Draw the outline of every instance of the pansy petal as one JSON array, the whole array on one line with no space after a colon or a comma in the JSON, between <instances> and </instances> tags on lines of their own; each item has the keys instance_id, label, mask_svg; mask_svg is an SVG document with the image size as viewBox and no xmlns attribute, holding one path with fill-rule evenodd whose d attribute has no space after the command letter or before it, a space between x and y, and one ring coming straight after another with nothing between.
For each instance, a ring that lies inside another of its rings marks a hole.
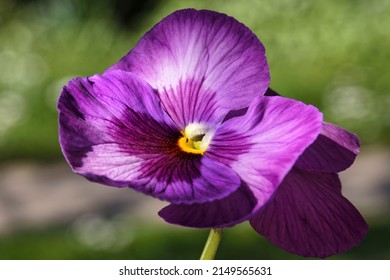
<instances>
[{"instance_id":1,"label":"pansy petal","mask_svg":"<svg viewBox=\"0 0 390 280\"><path fill-rule=\"evenodd\" d=\"M232 167L247 184L252 189L258 190L262 197L258 197L259 205L263 205L273 193L300 155L314 140L318 136L322 122L322 114L314 107L294 100L281 97L257 97L248 109L247 113L241 117L233 118L223 123L216 131L205 155Z\"/></svg>"},{"instance_id":2,"label":"pansy petal","mask_svg":"<svg viewBox=\"0 0 390 280\"><path fill-rule=\"evenodd\" d=\"M334 172L339 172L344 170L351 166L359 152L360 142L359 144L359 139L355 134L333 124L324 122L322 129L320 134L314 143L308 147L296 163L296 166L303 169L315 171Z\"/></svg>"},{"instance_id":3,"label":"pansy petal","mask_svg":"<svg viewBox=\"0 0 390 280\"><path fill-rule=\"evenodd\" d=\"M240 184L240 178L231 168L207 158L203 158L199 155L188 154L181 151L177 143L180 136L180 132L160 106L157 96L149 85L131 73L122 71L113 71L101 76L97 75L90 78L79 78L72 81L64 89L61 95L58 106L60 113L60 142L65 156L75 172L80 174L93 181L118 187L130 187L161 199L176 203L188 203L205 202L227 196L238 188Z\"/></svg>"},{"instance_id":4,"label":"pansy petal","mask_svg":"<svg viewBox=\"0 0 390 280\"><path fill-rule=\"evenodd\" d=\"M91 150L91 146L106 143L127 143L127 125L131 125L132 122L136 124L141 123L142 119L132 119L128 116L129 112L133 112L146 115L151 119L163 125L159 130L147 131L169 135L173 133L177 133L177 130L167 115L163 112L157 99L149 85L136 77L134 74L122 71L114 71L109 74L104 76L96 75L92 77L80 78L76 78L70 81L64 88L61 94L58 102L59 118L59 136L62 149L71 166L79 165L72 161L83 156L87 150Z\"/></svg>"},{"instance_id":5,"label":"pansy petal","mask_svg":"<svg viewBox=\"0 0 390 280\"><path fill-rule=\"evenodd\" d=\"M244 25L233 18L213 11L187 9L174 12L155 26L139 41L138 45L108 70L119 69L132 72L148 82L153 88L157 90L165 109L175 122L182 130L188 123L199 122L217 123L221 121L228 111L247 107L254 96L264 94L270 81L268 67L263 46L256 36Z\"/></svg>"},{"instance_id":6,"label":"pansy petal","mask_svg":"<svg viewBox=\"0 0 390 280\"><path fill-rule=\"evenodd\" d=\"M359 138L352 132L330 123L323 122L323 126L320 134L314 143L310 145L296 162L296 166L303 169L315 171L334 172L340 172L351 166L359 152L360 145ZM268 88L265 94L267 96L280 96L278 93L270 88Z\"/></svg>"},{"instance_id":7,"label":"pansy petal","mask_svg":"<svg viewBox=\"0 0 390 280\"><path fill-rule=\"evenodd\" d=\"M245 115L227 120L215 131L208 149L204 156L229 166L239 175L242 181L241 187L236 192L221 200L203 204L186 206L180 205L171 205L161 211L160 215L168 222L193 227L213 227L230 226L241 222L247 219L268 201L303 150L314 141L321 128L322 115L316 108L290 99L279 97L258 97L249 108ZM228 215L222 216L226 211L230 211ZM188 217L194 217L193 221Z\"/></svg>"},{"instance_id":8,"label":"pansy petal","mask_svg":"<svg viewBox=\"0 0 390 280\"><path fill-rule=\"evenodd\" d=\"M232 226L240 222L244 221L247 216L256 208L257 202L256 198L245 182L241 182L241 187L225 198L206 203L199 204L199 203L189 205L181 204L171 204L162 209L159 214L166 222L183 226L198 228L204 228L227 227Z\"/></svg>"},{"instance_id":9,"label":"pansy petal","mask_svg":"<svg viewBox=\"0 0 390 280\"><path fill-rule=\"evenodd\" d=\"M230 168L220 163L207 158L185 154L168 145L160 149L156 149L157 141L153 143L152 151L143 150L140 143L135 142L130 139L131 147L117 144L111 144L99 145L92 147L92 151L88 152L81 167L76 169L76 172L83 175L92 181L98 182L119 187L131 187L137 190L163 200L166 200L173 203L185 203L189 204L209 201L219 199L228 195L239 187L240 179L236 173ZM142 153L134 155L134 150Z\"/></svg>"},{"instance_id":10,"label":"pansy petal","mask_svg":"<svg viewBox=\"0 0 390 280\"><path fill-rule=\"evenodd\" d=\"M368 228L366 223L358 211L341 193L341 185L337 174L333 173L311 172L294 168L286 177L270 202L254 216L250 220L252 227L260 234L264 236L276 245L292 253L306 257L317 257L322 258L344 252L359 244L365 236Z\"/></svg>"}]
</instances>

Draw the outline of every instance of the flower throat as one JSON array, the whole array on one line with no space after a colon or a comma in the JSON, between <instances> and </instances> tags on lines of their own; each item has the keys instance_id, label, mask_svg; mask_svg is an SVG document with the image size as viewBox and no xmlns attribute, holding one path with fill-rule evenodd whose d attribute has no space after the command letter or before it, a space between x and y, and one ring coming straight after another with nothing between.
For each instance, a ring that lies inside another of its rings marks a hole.
<instances>
[{"instance_id":1,"label":"flower throat","mask_svg":"<svg viewBox=\"0 0 390 280\"><path fill-rule=\"evenodd\" d=\"M181 132L183 136L178 140L178 145L182 151L186 152L186 153L203 155L206 151L211 139L211 134L208 130L208 128L205 124L193 123L186 127L184 131Z\"/></svg>"}]
</instances>

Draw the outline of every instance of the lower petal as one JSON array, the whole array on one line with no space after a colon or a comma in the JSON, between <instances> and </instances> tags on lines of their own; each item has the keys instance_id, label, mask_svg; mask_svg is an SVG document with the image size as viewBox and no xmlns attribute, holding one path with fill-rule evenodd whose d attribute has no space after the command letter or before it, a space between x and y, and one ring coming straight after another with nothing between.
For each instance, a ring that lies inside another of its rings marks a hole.
<instances>
[{"instance_id":1,"label":"lower petal","mask_svg":"<svg viewBox=\"0 0 390 280\"><path fill-rule=\"evenodd\" d=\"M181 152L175 156L165 155L161 155L157 158L151 159L146 158L139 170L139 180L142 184L141 191L145 193L149 193L158 198L174 203L181 203L185 204L202 203L220 199L227 196L237 189L240 185L240 178L231 168L205 157L189 155Z\"/></svg>"},{"instance_id":2,"label":"lower petal","mask_svg":"<svg viewBox=\"0 0 390 280\"><path fill-rule=\"evenodd\" d=\"M341 253L346 251L359 244L364 238L367 232L368 226L358 211L347 199L342 196L340 182L337 174L332 173L310 172L294 168L286 177L271 200L262 210L250 219L251 226L260 234L266 237L273 243L289 252L306 257L318 257L322 258Z\"/></svg>"},{"instance_id":3,"label":"lower petal","mask_svg":"<svg viewBox=\"0 0 390 280\"><path fill-rule=\"evenodd\" d=\"M159 214L166 222L183 226L198 228L205 228L226 227L234 225L245 220L247 216L253 212L257 204L257 200L252 192L244 182L241 182L241 186L234 192L225 198L207 203L187 205L183 204L172 204L162 209Z\"/></svg>"}]
</instances>

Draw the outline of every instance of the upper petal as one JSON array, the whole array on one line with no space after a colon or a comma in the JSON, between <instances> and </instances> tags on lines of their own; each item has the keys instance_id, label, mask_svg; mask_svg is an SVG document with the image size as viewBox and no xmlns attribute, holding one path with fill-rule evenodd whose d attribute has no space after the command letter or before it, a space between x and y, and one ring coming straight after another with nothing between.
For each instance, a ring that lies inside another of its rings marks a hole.
<instances>
[{"instance_id":1,"label":"upper petal","mask_svg":"<svg viewBox=\"0 0 390 280\"><path fill-rule=\"evenodd\" d=\"M359 138L353 133L333 124L324 122L322 129L320 134L314 143L308 147L296 163L296 166L303 169L315 171L334 172L339 172L344 170L351 166L359 152L360 143L359 142Z\"/></svg>"},{"instance_id":2,"label":"upper petal","mask_svg":"<svg viewBox=\"0 0 390 280\"><path fill-rule=\"evenodd\" d=\"M246 114L240 117L231 118L218 127L204 156L229 166L239 175L242 181L240 189L223 199L203 204L198 204L189 206L171 205L161 211L160 215L168 222L193 227L213 227L230 226L248 219L252 215L268 201L305 148L311 144L317 136L321 128L322 114L314 107L293 100L280 97L258 97L250 106Z\"/></svg>"},{"instance_id":3,"label":"upper petal","mask_svg":"<svg viewBox=\"0 0 390 280\"><path fill-rule=\"evenodd\" d=\"M78 78L73 80L64 88L58 103L60 125L59 130L61 147L66 158L75 172L84 176L90 180L118 187L128 186L161 199L176 203L187 203L204 202L224 197L237 189L241 183L237 174L230 168L209 158L202 158L198 155L190 155L181 151L177 143L181 133L161 107L157 96L149 85L131 73L122 71L112 71L102 76L98 75L88 78Z\"/></svg>"},{"instance_id":4,"label":"upper petal","mask_svg":"<svg viewBox=\"0 0 390 280\"><path fill-rule=\"evenodd\" d=\"M254 216L250 220L251 225L257 232L266 237L274 244L292 253L307 257L326 257L347 251L361 242L367 233L367 224L356 209L341 193L341 185L337 174L332 173L310 172L294 168L286 177L272 199Z\"/></svg>"},{"instance_id":5,"label":"upper petal","mask_svg":"<svg viewBox=\"0 0 390 280\"><path fill-rule=\"evenodd\" d=\"M165 18L150 30L129 53L109 69L119 69L132 72L148 82L159 94L164 108L182 130L189 123L202 121L216 123L222 120L228 111L247 107L254 96L264 94L270 81L268 67L263 46L256 36L245 26L233 18L213 11L188 9L175 12ZM208 105L211 101L213 106Z\"/></svg>"}]
</instances>

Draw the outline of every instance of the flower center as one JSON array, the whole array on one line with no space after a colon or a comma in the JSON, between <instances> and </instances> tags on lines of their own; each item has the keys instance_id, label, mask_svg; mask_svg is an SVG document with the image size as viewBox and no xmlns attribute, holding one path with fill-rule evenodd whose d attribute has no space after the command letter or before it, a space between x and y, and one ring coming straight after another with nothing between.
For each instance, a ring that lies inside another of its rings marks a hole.
<instances>
[{"instance_id":1,"label":"flower center","mask_svg":"<svg viewBox=\"0 0 390 280\"><path fill-rule=\"evenodd\" d=\"M211 140L212 133L206 125L197 123L193 123L188 125L182 133L183 136L178 140L178 145L181 149L183 151L187 153L204 155Z\"/></svg>"}]
</instances>

